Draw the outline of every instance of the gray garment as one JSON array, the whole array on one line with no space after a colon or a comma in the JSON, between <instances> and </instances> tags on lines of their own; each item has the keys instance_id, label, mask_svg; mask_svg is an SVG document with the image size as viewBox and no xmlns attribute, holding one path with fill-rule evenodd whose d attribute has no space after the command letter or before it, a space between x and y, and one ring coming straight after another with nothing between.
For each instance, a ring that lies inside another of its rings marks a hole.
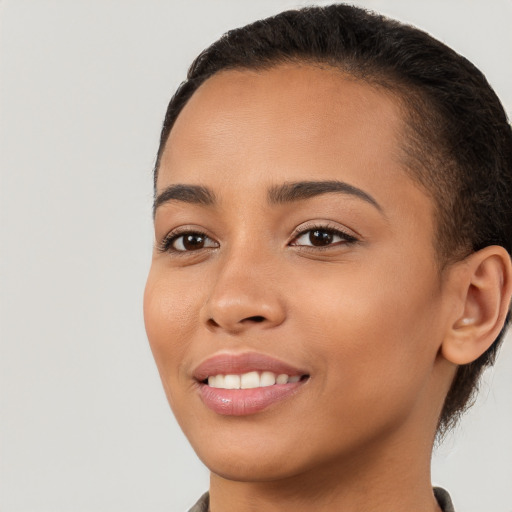
<instances>
[{"instance_id":1,"label":"gray garment","mask_svg":"<svg viewBox=\"0 0 512 512\"><path fill-rule=\"evenodd\" d=\"M438 487L434 487L434 494L443 512L454 512L452 501L447 491ZM209 504L209 494L207 491L199 500L188 512L208 512Z\"/></svg>"},{"instance_id":2,"label":"gray garment","mask_svg":"<svg viewBox=\"0 0 512 512\"><path fill-rule=\"evenodd\" d=\"M209 493L207 492L206 491L196 503L188 512L208 512L209 504Z\"/></svg>"},{"instance_id":3,"label":"gray garment","mask_svg":"<svg viewBox=\"0 0 512 512\"><path fill-rule=\"evenodd\" d=\"M444 512L454 512L454 507L450 496L447 491L439 487L434 487L434 494L437 500L439 505ZM208 510L206 507L206 512Z\"/></svg>"}]
</instances>

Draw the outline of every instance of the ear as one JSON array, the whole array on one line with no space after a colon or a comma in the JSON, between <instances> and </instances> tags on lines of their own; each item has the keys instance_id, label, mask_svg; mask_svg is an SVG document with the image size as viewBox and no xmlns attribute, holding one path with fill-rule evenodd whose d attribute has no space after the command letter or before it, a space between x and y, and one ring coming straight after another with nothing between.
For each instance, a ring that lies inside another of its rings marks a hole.
<instances>
[{"instance_id":1,"label":"ear","mask_svg":"<svg viewBox=\"0 0 512 512\"><path fill-rule=\"evenodd\" d=\"M448 329L442 343L441 352L445 359L457 365L463 365L473 362L489 348L498 336L504 324L509 310L512 291L512 266L511 259L507 251L502 246L489 246L472 254L462 261L457 263L450 276L452 288L456 293L456 303L448 324Z\"/></svg>"}]
</instances>

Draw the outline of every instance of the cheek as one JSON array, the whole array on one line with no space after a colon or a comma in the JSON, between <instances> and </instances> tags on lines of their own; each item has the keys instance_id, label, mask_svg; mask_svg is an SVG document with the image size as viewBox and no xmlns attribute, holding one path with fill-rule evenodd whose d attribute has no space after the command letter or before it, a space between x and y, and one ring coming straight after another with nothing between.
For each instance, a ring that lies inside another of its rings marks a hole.
<instances>
[{"instance_id":1,"label":"cheek","mask_svg":"<svg viewBox=\"0 0 512 512\"><path fill-rule=\"evenodd\" d=\"M438 348L438 332L436 326L438 304L436 274L429 271L428 267L414 264L396 266L396 257L393 265L383 257L377 264L342 266L323 275L319 273L308 281L307 288L295 290L296 296L309 298L306 303L302 302L299 316L303 332L308 330L315 346L312 353L318 364L329 369L329 377L326 381L326 393L338 388L338 394L350 390L350 396L345 396L341 401L352 400L356 403L366 399L378 403L386 394L412 398L429 376ZM397 272L390 272L389 268L395 268Z\"/></svg>"},{"instance_id":2,"label":"cheek","mask_svg":"<svg viewBox=\"0 0 512 512\"><path fill-rule=\"evenodd\" d=\"M144 318L146 331L150 346L169 400L173 382L182 377L180 371L181 365L188 351L194 328L197 324L194 305L195 295L181 288L179 281L170 279L156 269L152 268L149 274L144 294Z\"/></svg>"}]
</instances>

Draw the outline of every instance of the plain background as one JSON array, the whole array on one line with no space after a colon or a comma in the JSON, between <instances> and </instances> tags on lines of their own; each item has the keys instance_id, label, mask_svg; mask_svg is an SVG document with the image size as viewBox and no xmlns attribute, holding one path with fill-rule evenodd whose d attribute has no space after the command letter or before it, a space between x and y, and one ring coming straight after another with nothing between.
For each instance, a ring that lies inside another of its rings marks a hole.
<instances>
[{"instance_id":1,"label":"plain background","mask_svg":"<svg viewBox=\"0 0 512 512\"><path fill-rule=\"evenodd\" d=\"M227 30L286 9L310 4L296 0L161 0L0 0L0 120L1 216L0 481L0 511L5 512L158 512L184 512L208 486L208 476L170 414L145 336L142 314L142 294L151 254L151 172L166 104L197 53ZM512 340L509 335L495 369L486 375L479 401L454 434L438 449L433 462L433 482L450 489L458 512L512 512ZM512 110L512 0L406 1L370 0L356 2L425 29L469 58L485 72L510 114Z\"/></svg>"}]
</instances>

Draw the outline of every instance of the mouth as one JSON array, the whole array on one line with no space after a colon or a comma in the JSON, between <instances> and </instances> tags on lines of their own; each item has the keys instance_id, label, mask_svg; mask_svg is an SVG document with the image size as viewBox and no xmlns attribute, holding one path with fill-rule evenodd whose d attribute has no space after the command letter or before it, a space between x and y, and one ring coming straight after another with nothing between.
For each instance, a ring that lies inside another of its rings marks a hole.
<instances>
[{"instance_id":1,"label":"mouth","mask_svg":"<svg viewBox=\"0 0 512 512\"><path fill-rule=\"evenodd\" d=\"M309 372L303 369L296 368L284 362L262 354L254 353L242 354L219 354L203 362L194 372L194 377L198 384L200 396L205 406L220 415L240 416L258 413L279 402L295 395L310 378Z\"/></svg>"},{"instance_id":2,"label":"mouth","mask_svg":"<svg viewBox=\"0 0 512 512\"><path fill-rule=\"evenodd\" d=\"M257 372L259 371L250 371L240 375L234 374L220 374L209 376L201 382L210 387L220 389L254 389L299 382L299 381L308 379L310 375L290 375L283 373L277 374L270 371Z\"/></svg>"}]
</instances>

